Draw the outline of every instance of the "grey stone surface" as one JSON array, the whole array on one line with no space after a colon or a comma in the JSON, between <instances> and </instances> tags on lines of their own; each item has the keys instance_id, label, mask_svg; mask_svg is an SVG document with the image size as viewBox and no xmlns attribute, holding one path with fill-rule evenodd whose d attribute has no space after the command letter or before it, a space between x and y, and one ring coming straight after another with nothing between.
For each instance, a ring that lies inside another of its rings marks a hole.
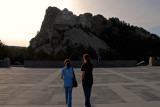
<instances>
[{"instance_id":1,"label":"grey stone surface","mask_svg":"<svg viewBox=\"0 0 160 107\"><path fill-rule=\"evenodd\" d=\"M134 93L141 97L142 98L147 101L160 101L160 91L157 91L149 87L141 85L128 85L123 87L128 88L126 89L130 90Z\"/></svg>"},{"instance_id":2,"label":"grey stone surface","mask_svg":"<svg viewBox=\"0 0 160 107\"><path fill-rule=\"evenodd\" d=\"M107 86L103 86L99 87L100 86L94 86L93 89L93 94L91 100L92 104L105 104L120 103L125 103L125 102L120 96Z\"/></svg>"},{"instance_id":3,"label":"grey stone surface","mask_svg":"<svg viewBox=\"0 0 160 107\"><path fill-rule=\"evenodd\" d=\"M160 72L156 72L152 71L153 72L145 73L126 73L124 74L134 78L141 79L147 82L149 82L154 81L152 82L156 81L160 81Z\"/></svg>"},{"instance_id":4,"label":"grey stone surface","mask_svg":"<svg viewBox=\"0 0 160 107\"><path fill-rule=\"evenodd\" d=\"M160 90L159 67L133 67L131 68L94 68L93 75L94 73L94 82L91 99L92 107L159 107L160 103ZM65 103L65 99L63 87L63 80L60 79L60 75L61 69L52 68L48 69L32 68L20 68L22 67L17 68L11 67L13 68L0 68L0 107L66 107ZM81 83L81 73L80 68L74 68L75 72L79 86L73 89L73 107L84 107L84 98L83 89Z\"/></svg>"}]
</instances>

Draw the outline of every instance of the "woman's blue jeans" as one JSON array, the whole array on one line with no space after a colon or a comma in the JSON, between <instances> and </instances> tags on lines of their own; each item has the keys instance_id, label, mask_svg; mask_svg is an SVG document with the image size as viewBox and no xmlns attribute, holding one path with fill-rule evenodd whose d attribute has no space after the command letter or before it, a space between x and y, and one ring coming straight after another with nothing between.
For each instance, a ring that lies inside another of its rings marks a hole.
<instances>
[{"instance_id":1,"label":"woman's blue jeans","mask_svg":"<svg viewBox=\"0 0 160 107\"><path fill-rule=\"evenodd\" d=\"M65 88L65 92L66 104L68 104L68 107L72 107L72 88L74 87L63 87Z\"/></svg>"},{"instance_id":2,"label":"woman's blue jeans","mask_svg":"<svg viewBox=\"0 0 160 107\"><path fill-rule=\"evenodd\" d=\"M93 82L88 83L82 82L83 90L84 90L85 100L85 106L87 107L91 107L90 100L91 93L92 89Z\"/></svg>"}]
</instances>

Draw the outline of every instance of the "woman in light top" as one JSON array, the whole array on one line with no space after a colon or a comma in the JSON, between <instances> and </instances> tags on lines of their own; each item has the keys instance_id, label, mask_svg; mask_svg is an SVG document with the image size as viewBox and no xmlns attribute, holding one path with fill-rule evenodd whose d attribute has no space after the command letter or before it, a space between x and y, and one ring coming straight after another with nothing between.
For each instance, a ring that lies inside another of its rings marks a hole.
<instances>
[{"instance_id":1,"label":"woman in light top","mask_svg":"<svg viewBox=\"0 0 160 107\"><path fill-rule=\"evenodd\" d=\"M67 58L64 62L65 66L62 70L61 75L61 79L63 79L64 83L65 95L66 101L66 105L67 103L68 107L72 107L72 95L73 81L73 69L70 64L70 60L68 59Z\"/></svg>"}]
</instances>

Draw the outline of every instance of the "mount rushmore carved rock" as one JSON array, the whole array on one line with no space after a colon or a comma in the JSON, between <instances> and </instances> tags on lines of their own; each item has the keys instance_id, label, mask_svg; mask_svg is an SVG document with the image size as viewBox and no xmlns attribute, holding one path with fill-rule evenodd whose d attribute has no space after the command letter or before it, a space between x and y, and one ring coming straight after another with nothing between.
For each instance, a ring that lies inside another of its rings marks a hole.
<instances>
[{"instance_id":1,"label":"mount rushmore carved rock","mask_svg":"<svg viewBox=\"0 0 160 107\"><path fill-rule=\"evenodd\" d=\"M97 20L100 20L99 22L96 21L94 22L92 14L88 13L82 14L78 16L74 15L71 11L68 11L68 9L61 10L55 7L48 7L39 33L30 41L30 47L34 48L37 51L41 49L43 49L45 53L51 54L52 50L53 51L56 53L61 50L63 50L65 51L67 46L69 45L73 46L73 45L77 47L82 45L82 46L86 48L90 47L94 49L97 52L97 54L99 49L108 49L108 47L106 43L95 35L93 32L94 30L96 33L101 32L98 30L101 30L101 20L100 17L97 16Z\"/></svg>"},{"instance_id":2,"label":"mount rushmore carved rock","mask_svg":"<svg viewBox=\"0 0 160 107\"><path fill-rule=\"evenodd\" d=\"M107 19L101 15L97 15L93 16L91 13L87 13L81 14L77 16L67 9L61 10L55 7L48 7L43 21L40 30L34 38L30 42L30 47L37 53L42 50L49 55L53 55L56 59L58 54L60 59L63 55L65 59L69 56L73 56L71 57L77 59L82 56L88 49L90 53L95 55L94 59L99 55L103 57L103 59L137 59L141 60L144 59L148 59L151 54L157 56L160 54L159 48L160 44L160 38L156 35L151 33L140 27L134 26L128 23L121 21L117 18L111 18Z\"/></svg>"}]
</instances>

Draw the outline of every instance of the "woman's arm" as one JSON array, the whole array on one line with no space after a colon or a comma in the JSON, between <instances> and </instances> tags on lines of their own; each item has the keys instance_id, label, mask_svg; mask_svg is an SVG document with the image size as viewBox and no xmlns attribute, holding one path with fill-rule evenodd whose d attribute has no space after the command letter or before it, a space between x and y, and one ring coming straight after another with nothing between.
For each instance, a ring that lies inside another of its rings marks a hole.
<instances>
[{"instance_id":1,"label":"woman's arm","mask_svg":"<svg viewBox=\"0 0 160 107\"><path fill-rule=\"evenodd\" d=\"M85 75L85 71L82 71L82 77L81 77L83 81Z\"/></svg>"},{"instance_id":2,"label":"woman's arm","mask_svg":"<svg viewBox=\"0 0 160 107\"><path fill-rule=\"evenodd\" d=\"M60 78L63 79L63 75L61 75Z\"/></svg>"}]
</instances>

